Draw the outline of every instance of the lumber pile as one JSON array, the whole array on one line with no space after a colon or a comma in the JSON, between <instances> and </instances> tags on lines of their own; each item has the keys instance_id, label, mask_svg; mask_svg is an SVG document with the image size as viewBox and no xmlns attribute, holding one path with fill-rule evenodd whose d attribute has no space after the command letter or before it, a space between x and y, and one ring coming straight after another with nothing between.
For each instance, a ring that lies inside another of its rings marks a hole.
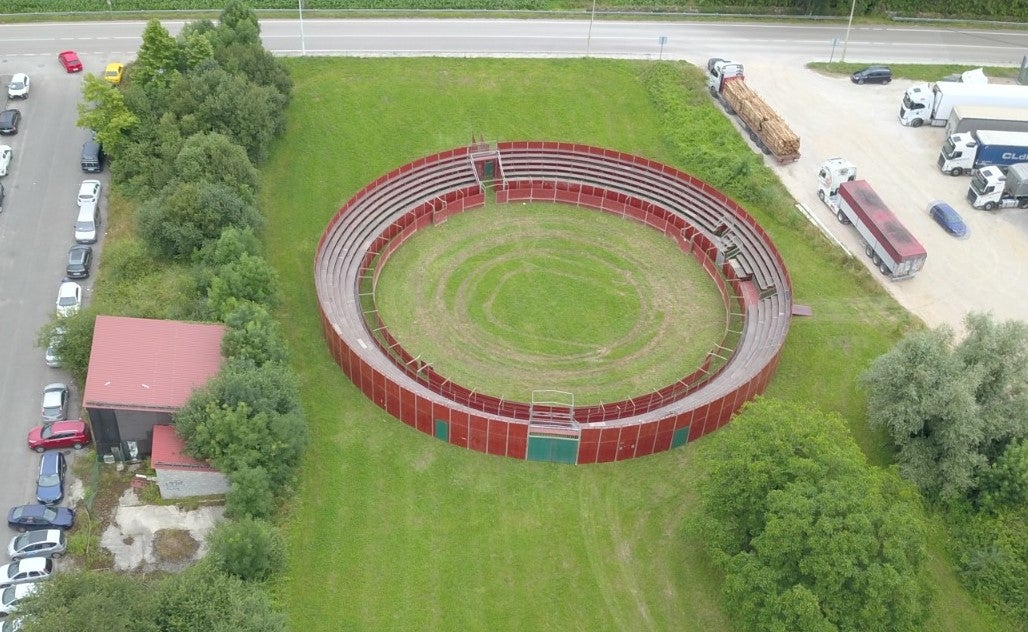
<instances>
[{"instance_id":1,"label":"lumber pile","mask_svg":"<svg viewBox=\"0 0 1028 632\"><path fill-rule=\"evenodd\" d=\"M748 86L742 78L725 82L722 92L723 99L734 110L750 131L756 134L766 147L780 160L784 158L793 159L798 158L800 141L798 137L772 108L765 103L761 97Z\"/></svg>"}]
</instances>

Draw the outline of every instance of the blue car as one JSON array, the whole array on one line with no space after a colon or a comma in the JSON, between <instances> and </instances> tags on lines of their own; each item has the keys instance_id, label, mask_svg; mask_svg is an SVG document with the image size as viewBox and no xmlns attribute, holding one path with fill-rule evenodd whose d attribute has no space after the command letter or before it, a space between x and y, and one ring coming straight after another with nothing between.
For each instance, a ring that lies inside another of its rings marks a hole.
<instances>
[{"instance_id":1,"label":"blue car","mask_svg":"<svg viewBox=\"0 0 1028 632\"><path fill-rule=\"evenodd\" d=\"M56 451L46 451L41 455L39 475L37 481L37 498L38 502L49 505L59 503L63 498L63 490L64 476L66 469L66 463L63 453Z\"/></svg>"},{"instance_id":2,"label":"blue car","mask_svg":"<svg viewBox=\"0 0 1028 632\"><path fill-rule=\"evenodd\" d=\"M8 523L11 528L21 532L38 529L70 529L74 522L74 511L65 507L54 507L38 504L12 507L8 515Z\"/></svg>"},{"instance_id":3,"label":"blue car","mask_svg":"<svg viewBox=\"0 0 1028 632\"><path fill-rule=\"evenodd\" d=\"M934 201L929 204L928 211L931 217L947 232L956 237L966 237L968 234L968 228L959 213L947 203L942 201Z\"/></svg>"}]
</instances>

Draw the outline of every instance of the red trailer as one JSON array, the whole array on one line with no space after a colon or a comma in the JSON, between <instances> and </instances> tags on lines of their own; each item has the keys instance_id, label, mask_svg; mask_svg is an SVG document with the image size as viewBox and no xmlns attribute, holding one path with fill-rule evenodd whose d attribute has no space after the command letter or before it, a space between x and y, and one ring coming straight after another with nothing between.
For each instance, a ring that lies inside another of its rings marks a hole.
<instances>
[{"instance_id":1,"label":"red trailer","mask_svg":"<svg viewBox=\"0 0 1028 632\"><path fill-rule=\"evenodd\" d=\"M840 221L854 225L865 244L865 251L882 273L895 280L909 278L922 269L927 255L923 246L901 223L865 180L853 180L840 184L836 201Z\"/></svg>"}]
</instances>

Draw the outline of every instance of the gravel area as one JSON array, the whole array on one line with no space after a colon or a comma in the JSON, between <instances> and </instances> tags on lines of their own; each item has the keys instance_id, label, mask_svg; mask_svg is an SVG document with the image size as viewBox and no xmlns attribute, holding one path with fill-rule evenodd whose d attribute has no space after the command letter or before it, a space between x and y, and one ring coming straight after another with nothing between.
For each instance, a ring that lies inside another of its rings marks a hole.
<instances>
[{"instance_id":1,"label":"gravel area","mask_svg":"<svg viewBox=\"0 0 1028 632\"><path fill-rule=\"evenodd\" d=\"M748 82L788 123L801 138L801 159L793 164L773 167L798 203L805 205L864 263L902 305L933 327L947 323L959 332L967 311L991 311L998 320L1028 319L1028 210L1010 209L988 212L973 209L965 198L970 176L954 177L939 172L936 162L944 135L943 128L907 128L898 123L898 112L903 93L913 82L895 79L890 85L855 85L846 77L830 77L805 69L801 63L752 63L743 58ZM912 279L892 282L875 271L852 227L840 225L816 195L816 174L823 160L843 156L857 166L859 178L867 180L929 253L924 269ZM930 200L947 200L962 216L972 231L965 241L950 236L929 218L925 210Z\"/></svg>"}]
</instances>

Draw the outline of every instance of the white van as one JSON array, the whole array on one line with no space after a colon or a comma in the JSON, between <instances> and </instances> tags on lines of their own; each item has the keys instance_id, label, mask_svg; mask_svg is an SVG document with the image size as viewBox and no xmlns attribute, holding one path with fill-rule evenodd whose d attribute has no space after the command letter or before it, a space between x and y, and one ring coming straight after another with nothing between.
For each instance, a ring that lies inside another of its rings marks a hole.
<instances>
[{"instance_id":1,"label":"white van","mask_svg":"<svg viewBox=\"0 0 1028 632\"><path fill-rule=\"evenodd\" d=\"M100 217L99 206L94 202L88 202L80 205L75 227L75 239L76 243L85 244L92 244L97 242L97 237L100 224Z\"/></svg>"}]
</instances>

